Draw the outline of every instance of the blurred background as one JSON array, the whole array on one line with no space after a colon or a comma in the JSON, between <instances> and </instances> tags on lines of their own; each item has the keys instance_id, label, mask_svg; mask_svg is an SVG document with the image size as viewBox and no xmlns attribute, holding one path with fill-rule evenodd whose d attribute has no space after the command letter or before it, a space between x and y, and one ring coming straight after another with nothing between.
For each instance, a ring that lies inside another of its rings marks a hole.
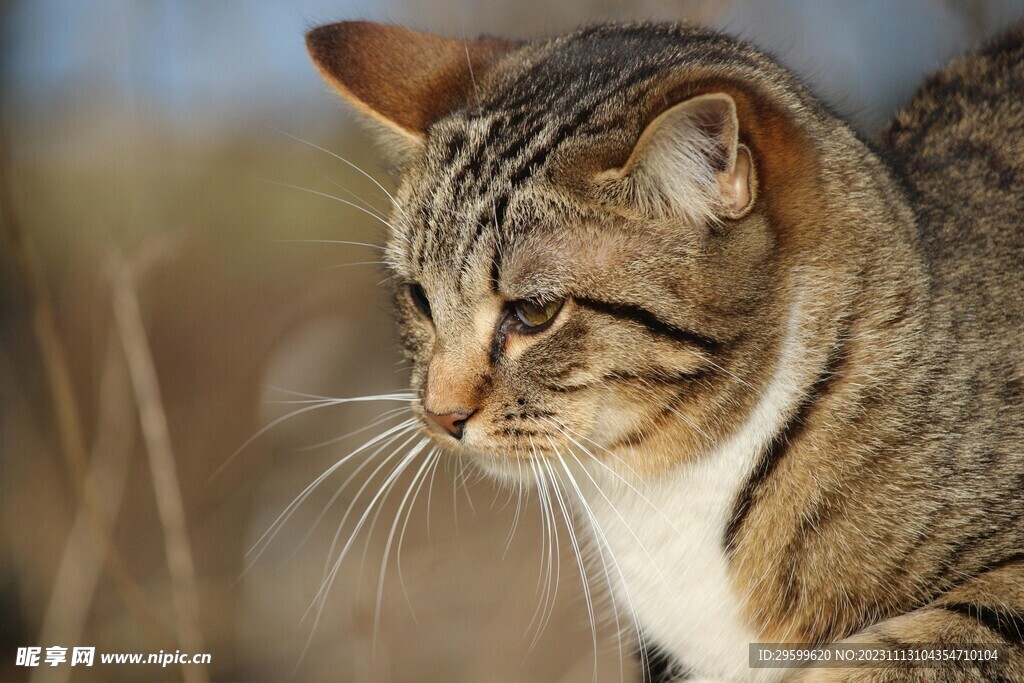
<instances>
[{"instance_id":1,"label":"blurred background","mask_svg":"<svg viewBox=\"0 0 1024 683\"><path fill-rule=\"evenodd\" d=\"M635 678L629 633L620 641L610 620L599 627L596 657L573 557L563 552L557 597L536 639L542 548L540 514L447 460L409 506L402 503L416 467L397 481L372 529L359 535L316 619L318 594L336 533L345 542L387 475L367 453L348 460L307 497L260 554L249 552L308 484L360 444L403 419L402 402L316 403L316 398L387 394L406 388L378 263L383 226L366 212L387 210L386 195L338 154L390 189L365 131L320 80L305 54L302 33L316 24L352 17L386 21L460 37L488 33L530 38L607 20L686 20L723 29L766 48L808 80L820 95L867 136L878 130L930 69L1024 16L1022 0L632 0L568 0L540 5L520 1L303 0L0 0L0 197L4 232L0 249L0 680L254 680L433 681L585 681ZM17 646L95 646L98 652L209 651L208 667L111 666L18 668ZM393 527L401 532L401 554L385 550Z\"/></svg>"}]
</instances>

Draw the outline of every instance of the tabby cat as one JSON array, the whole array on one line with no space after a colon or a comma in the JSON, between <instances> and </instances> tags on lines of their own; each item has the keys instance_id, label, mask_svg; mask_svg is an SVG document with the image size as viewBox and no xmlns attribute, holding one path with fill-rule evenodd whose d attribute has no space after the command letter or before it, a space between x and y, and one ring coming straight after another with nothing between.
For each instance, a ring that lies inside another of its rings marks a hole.
<instances>
[{"instance_id":1,"label":"tabby cat","mask_svg":"<svg viewBox=\"0 0 1024 683\"><path fill-rule=\"evenodd\" d=\"M537 480L570 501L618 605L642 629L654 674L731 680L985 680L1024 681L1024 30L1015 30L935 74L876 141L864 141L817 100L793 74L753 47L718 33L682 25L601 25L544 41L456 40L373 23L345 22L315 28L306 39L313 61L330 84L376 123L395 153L400 174L386 259L423 428L437 443L503 481ZM1000 647L998 663L942 668L751 668L749 643L837 643L993 644Z\"/></svg>"}]
</instances>

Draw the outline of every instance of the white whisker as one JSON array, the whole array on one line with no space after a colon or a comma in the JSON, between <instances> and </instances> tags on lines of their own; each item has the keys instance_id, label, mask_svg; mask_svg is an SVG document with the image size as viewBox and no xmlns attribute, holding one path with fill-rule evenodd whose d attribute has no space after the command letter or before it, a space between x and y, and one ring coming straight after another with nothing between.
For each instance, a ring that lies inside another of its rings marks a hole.
<instances>
[{"instance_id":1,"label":"white whisker","mask_svg":"<svg viewBox=\"0 0 1024 683\"><path fill-rule=\"evenodd\" d=\"M469 489L467 482L467 475L468 469L464 460L460 458L458 459L459 467L459 472L456 478L456 490L460 487L464 491L471 514L475 516L476 512Z\"/></svg>"},{"instance_id":2,"label":"white whisker","mask_svg":"<svg viewBox=\"0 0 1024 683\"><path fill-rule=\"evenodd\" d=\"M379 400L417 400L417 392L409 390L384 394L370 395L355 397L334 397L298 391L272 385L264 385L264 388L288 395L310 399L319 399L329 401L340 401L345 402Z\"/></svg>"},{"instance_id":3,"label":"white whisker","mask_svg":"<svg viewBox=\"0 0 1024 683\"><path fill-rule=\"evenodd\" d=\"M400 414L409 412L413 409L407 405L386 411L365 426L327 440L308 445L295 448L294 452L305 452L315 450L341 442L361 433L368 431L377 427Z\"/></svg>"},{"instance_id":4,"label":"white whisker","mask_svg":"<svg viewBox=\"0 0 1024 683\"><path fill-rule=\"evenodd\" d=\"M265 241L280 243L319 244L329 244L349 246L354 246L384 251L384 247L376 244L352 241L344 240L320 239L310 239L290 238L288 239L269 239Z\"/></svg>"},{"instance_id":5,"label":"white whisker","mask_svg":"<svg viewBox=\"0 0 1024 683\"><path fill-rule=\"evenodd\" d=\"M234 460L244 450L264 434L283 422L304 413L330 406L356 402L389 401L408 401L412 402L419 399L408 394L390 394L384 395L341 398L317 397L313 395L306 395L312 398L323 399L315 401L310 404L275 419L260 429L235 450L211 475L209 479L212 480L221 474Z\"/></svg>"},{"instance_id":6,"label":"white whisker","mask_svg":"<svg viewBox=\"0 0 1024 683\"><path fill-rule=\"evenodd\" d=\"M595 545L601 564L606 586L610 596L614 588L608 562L609 558L621 576L618 566L617 561L611 551L603 532L576 481L563 459L558 458L572 487L575 491L579 501L583 506L590 526L598 536ZM624 665L622 635L623 629L616 600L612 599L611 603L616 635L619 663L620 681L624 680ZM575 455L569 449L569 453L576 461L582 467ZM607 558L604 548L608 549Z\"/></svg>"},{"instance_id":7,"label":"white whisker","mask_svg":"<svg viewBox=\"0 0 1024 683\"><path fill-rule=\"evenodd\" d=\"M560 584L560 559L561 555L557 519L554 514L554 506L551 499L548 488L547 476L542 468L532 437L530 437L531 450L534 457L528 461L533 469L536 477L538 495L542 504L542 508L546 513L545 518L548 531L548 548L547 581L543 596L542 606L535 635L529 647L529 652L535 648L547 624L553 615L558 588Z\"/></svg>"},{"instance_id":8,"label":"white whisker","mask_svg":"<svg viewBox=\"0 0 1024 683\"><path fill-rule=\"evenodd\" d=\"M409 419L389 429L365 443L347 455L335 462L303 489L300 493L278 516L246 553L247 558L259 549L252 561L255 561L295 511L321 483L354 456L369 449L392 436L399 436L417 428L417 420Z\"/></svg>"},{"instance_id":9,"label":"white whisker","mask_svg":"<svg viewBox=\"0 0 1024 683\"><path fill-rule=\"evenodd\" d=\"M352 198L368 210L373 212L380 219L384 219L383 213L376 207L361 197L357 195L352 191L323 172L318 170L318 174L324 179Z\"/></svg>"},{"instance_id":10,"label":"white whisker","mask_svg":"<svg viewBox=\"0 0 1024 683\"><path fill-rule=\"evenodd\" d=\"M400 502L385 543L378 580L378 587L374 615L374 631L373 640L375 644L379 634L379 628L387 563L390 556L391 547L398 529L399 522L406 505L417 486L418 482L432 462L431 457L428 455L414 475L405 494ZM398 574L401 588L411 609L407 591L400 570Z\"/></svg>"},{"instance_id":11,"label":"white whisker","mask_svg":"<svg viewBox=\"0 0 1024 683\"><path fill-rule=\"evenodd\" d=\"M370 488L376 476L397 456L411 443L421 436L415 429L411 436L392 451L364 480L351 500L337 527L327 554L322 577L324 582L331 573L332 561L346 525L349 518L355 510L363 492ZM384 479L378 490L378 494L383 490L385 498L387 494L386 489L392 470ZM360 569L359 576L361 581L363 566L365 562L365 549L369 542L369 535L368 533L363 557L360 563ZM355 529L350 535L348 541L351 542L360 529ZM400 463L406 456L402 455L399 459Z\"/></svg>"},{"instance_id":12,"label":"white whisker","mask_svg":"<svg viewBox=\"0 0 1024 683\"><path fill-rule=\"evenodd\" d=\"M340 161L359 173L369 180L384 193L398 211L407 216L392 194L378 181L371 175L354 163L334 152L314 143L280 129L270 126L273 130L290 138L314 148Z\"/></svg>"},{"instance_id":13,"label":"white whisker","mask_svg":"<svg viewBox=\"0 0 1024 683\"><path fill-rule=\"evenodd\" d=\"M270 180L263 180L265 182L282 187L296 190L332 200L362 212L378 221L387 227L396 238L407 239L407 237L394 225L373 212L351 201L320 191L296 185Z\"/></svg>"},{"instance_id":14,"label":"white whisker","mask_svg":"<svg viewBox=\"0 0 1024 683\"><path fill-rule=\"evenodd\" d=\"M593 658L593 677L596 681L598 670L598 657L597 626L591 590L581 549L576 534L571 514L563 497L558 484L558 478L553 471L550 462L545 460L543 464L549 475L556 501L564 519L575 559L579 570L592 636ZM565 464L556 450L556 458L564 468ZM552 441L552 449L554 445Z\"/></svg>"},{"instance_id":15,"label":"white whisker","mask_svg":"<svg viewBox=\"0 0 1024 683\"><path fill-rule=\"evenodd\" d=\"M517 468L517 476L515 482L515 491L517 500L515 513L502 555L503 558L507 556L508 551L511 546L520 518L523 502L523 494L524 488L522 480L522 463L517 450L515 457Z\"/></svg>"},{"instance_id":16,"label":"white whisker","mask_svg":"<svg viewBox=\"0 0 1024 683\"><path fill-rule=\"evenodd\" d=\"M714 441L710 435L709 435L687 416L670 405L669 404L668 410L677 416L691 428L705 438L705 439L710 446Z\"/></svg>"},{"instance_id":17,"label":"white whisker","mask_svg":"<svg viewBox=\"0 0 1024 683\"><path fill-rule=\"evenodd\" d=\"M423 438L401 460L387 477L366 507L365 511L356 524L347 541L338 554L328 576L315 595L303 618L309 614L310 609L316 607L314 620L311 629L310 635L300 657L300 663L307 652L326 605L326 598L340 569L342 563L357 536L377 504L390 489L394 482L431 440Z\"/></svg>"},{"instance_id":18,"label":"white whisker","mask_svg":"<svg viewBox=\"0 0 1024 683\"><path fill-rule=\"evenodd\" d=\"M602 544L608 551L608 557L620 580L620 585L631 614L635 614L635 607L624 575L613 553L609 542L593 511L564 461L559 459L568 478L576 493L594 533L593 536L596 541L605 571L605 577L610 591L612 589L611 578L604 563L605 555L601 548ZM646 655L643 648L644 638L638 623L634 622L634 629L645 659ZM659 567L641 543L642 549L651 561L658 574L664 579ZM586 474L586 469L574 454L569 452ZM601 495L607 498L595 481L591 478ZM617 608L615 614L617 628L619 623ZM627 523L626 529L635 536L631 529ZM621 635L619 642L621 655ZM620 676L621 674L621 660L620 662ZM646 658L644 663L646 667Z\"/></svg>"},{"instance_id":19,"label":"white whisker","mask_svg":"<svg viewBox=\"0 0 1024 683\"><path fill-rule=\"evenodd\" d=\"M326 267L327 270L331 270L359 266L377 266L386 265L388 261L361 261L357 262L352 262L336 264Z\"/></svg>"},{"instance_id":20,"label":"white whisker","mask_svg":"<svg viewBox=\"0 0 1024 683\"><path fill-rule=\"evenodd\" d=\"M396 551L396 566L405 598L415 622L415 616L409 596L406 590L401 567L401 556L402 544L412 513L412 511L420 492L427 478L425 473L419 483L407 510L406 516L398 539ZM441 457L439 449L436 446L426 457L431 462L429 469L432 478L434 472Z\"/></svg>"},{"instance_id":21,"label":"white whisker","mask_svg":"<svg viewBox=\"0 0 1024 683\"><path fill-rule=\"evenodd\" d=\"M438 469L438 465L443 456L439 454L437 461L432 469L427 492L426 517L425 522L428 545L432 542L430 528L430 520L433 484Z\"/></svg>"},{"instance_id":22,"label":"white whisker","mask_svg":"<svg viewBox=\"0 0 1024 683\"><path fill-rule=\"evenodd\" d=\"M662 511L656 506L640 491L635 486L606 464L599 459L585 447L564 431L562 431L562 426L558 423L545 418L539 418L551 424L555 429L560 431L567 439L583 451L591 461L602 467L623 484L627 487L655 512L661 516L670 526L677 533L681 533L672 520L666 517Z\"/></svg>"},{"instance_id":23,"label":"white whisker","mask_svg":"<svg viewBox=\"0 0 1024 683\"><path fill-rule=\"evenodd\" d=\"M329 500L324 504L305 535L298 545L282 564L288 563L309 539L337 500L352 481L382 452L405 434L416 431L415 426L396 433L386 440L364 459L342 483L336 490ZM372 479L401 448L416 436L413 436L391 453L366 480ZM354 498L353 502L358 499L365 487L361 487ZM273 539L273 534L268 540L268 544ZM287 518L283 521L287 523ZM342 523L339 528L343 527Z\"/></svg>"}]
</instances>

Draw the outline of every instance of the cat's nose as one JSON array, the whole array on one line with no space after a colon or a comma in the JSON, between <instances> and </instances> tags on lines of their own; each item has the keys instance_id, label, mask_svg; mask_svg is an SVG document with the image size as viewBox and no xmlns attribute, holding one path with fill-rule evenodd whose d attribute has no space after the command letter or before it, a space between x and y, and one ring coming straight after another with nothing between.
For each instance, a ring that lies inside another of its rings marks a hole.
<instances>
[{"instance_id":1,"label":"cat's nose","mask_svg":"<svg viewBox=\"0 0 1024 683\"><path fill-rule=\"evenodd\" d=\"M466 422L477 411L461 411L439 414L426 410L426 417L446 431L457 440L461 440Z\"/></svg>"}]
</instances>

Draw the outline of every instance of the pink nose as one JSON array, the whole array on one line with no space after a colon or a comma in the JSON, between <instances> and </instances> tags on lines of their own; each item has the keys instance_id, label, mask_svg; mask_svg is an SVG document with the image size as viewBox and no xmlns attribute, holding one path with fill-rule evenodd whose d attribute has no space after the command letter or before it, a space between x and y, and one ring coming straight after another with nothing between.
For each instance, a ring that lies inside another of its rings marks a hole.
<instances>
[{"instance_id":1,"label":"pink nose","mask_svg":"<svg viewBox=\"0 0 1024 683\"><path fill-rule=\"evenodd\" d=\"M475 411L465 412L454 412L442 414L436 414L428 410L424 412L428 418L446 431L457 440L461 440L464 430L465 424Z\"/></svg>"}]
</instances>

